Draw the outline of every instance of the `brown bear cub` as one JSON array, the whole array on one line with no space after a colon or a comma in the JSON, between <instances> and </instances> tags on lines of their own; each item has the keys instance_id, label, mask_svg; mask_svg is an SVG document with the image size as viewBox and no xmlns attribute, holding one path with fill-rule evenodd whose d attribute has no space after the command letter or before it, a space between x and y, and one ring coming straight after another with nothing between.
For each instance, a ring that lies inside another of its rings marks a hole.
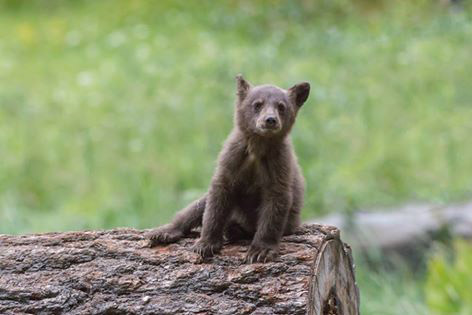
<instances>
[{"instance_id":1,"label":"brown bear cub","mask_svg":"<svg viewBox=\"0 0 472 315\"><path fill-rule=\"evenodd\" d=\"M290 234L299 226L301 209L303 204L304 180L294 152L289 134L299 110L308 97L310 89L309 83L299 83L287 90L271 85L253 86L240 75L237 75L237 99L235 107L235 125L224 145L219 157L216 169L207 193L189 205L178 213L172 223L159 227L148 234L151 246L175 242L183 237L196 227L202 226L200 239L193 245L193 250L202 256L207 257L219 252L222 247L224 238L229 242L253 238L246 255L246 263L271 261L277 257L281 236Z\"/></svg>"}]
</instances>

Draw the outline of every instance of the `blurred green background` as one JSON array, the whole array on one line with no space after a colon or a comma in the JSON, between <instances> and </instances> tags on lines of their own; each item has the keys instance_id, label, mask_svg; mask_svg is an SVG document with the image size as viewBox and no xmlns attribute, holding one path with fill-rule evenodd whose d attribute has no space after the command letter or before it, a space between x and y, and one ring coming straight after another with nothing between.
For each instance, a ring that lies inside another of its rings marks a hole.
<instances>
[{"instance_id":1,"label":"blurred green background","mask_svg":"<svg viewBox=\"0 0 472 315\"><path fill-rule=\"evenodd\" d=\"M472 21L469 0L453 6L443 1L351 1L345 0L287 1L56 1L0 0L0 233L22 233L119 227L149 228L169 221L175 212L206 190L221 145L231 128L236 74L241 73L253 83L272 83L286 88L305 79L312 84L311 96L300 113L293 135L296 150L307 181L306 203L303 214L306 220L333 211L339 212L418 201L445 203L468 199L472 194ZM418 275L400 266L395 272L371 271L361 261L358 272L364 314L433 314L434 305L426 303L427 274Z\"/></svg>"}]
</instances>

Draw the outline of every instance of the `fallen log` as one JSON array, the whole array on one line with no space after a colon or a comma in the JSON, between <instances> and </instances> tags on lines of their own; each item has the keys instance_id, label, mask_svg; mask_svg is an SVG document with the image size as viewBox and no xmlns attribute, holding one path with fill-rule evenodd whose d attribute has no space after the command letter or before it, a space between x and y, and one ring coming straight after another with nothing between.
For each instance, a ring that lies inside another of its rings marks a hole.
<instances>
[{"instance_id":1,"label":"fallen log","mask_svg":"<svg viewBox=\"0 0 472 315\"><path fill-rule=\"evenodd\" d=\"M350 215L345 215L340 213L332 214L322 218L318 218L312 221L324 224L334 225L342 231L344 239L356 249L363 250L380 250L385 253L400 254L406 257L411 257L412 253L417 252L418 248L429 247L433 241L447 236L466 239L472 239L472 202L468 202L443 206L432 204L409 204L397 208L355 212Z\"/></svg>"},{"instance_id":2,"label":"fallen log","mask_svg":"<svg viewBox=\"0 0 472 315\"><path fill-rule=\"evenodd\" d=\"M17 236L0 235L0 314L7 314L340 314L359 314L359 294L355 281L350 248L340 240L338 230L332 226L304 225L293 235L283 238L280 257L274 262L263 264L242 264L247 244L226 245L219 255L204 261L189 249L196 239L186 238L175 244L152 248L148 248L143 231L131 229L120 229L105 231L72 232Z\"/></svg>"}]
</instances>

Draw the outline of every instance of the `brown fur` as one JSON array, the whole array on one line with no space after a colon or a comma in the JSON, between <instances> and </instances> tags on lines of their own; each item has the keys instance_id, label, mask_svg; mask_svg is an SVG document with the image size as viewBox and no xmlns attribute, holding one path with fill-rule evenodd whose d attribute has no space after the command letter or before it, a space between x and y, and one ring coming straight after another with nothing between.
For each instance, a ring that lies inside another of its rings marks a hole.
<instances>
[{"instance_id":1,"label":"brown fur","mask_svg":"<svg viewBox=\"0 0 472 315\"><path fill-rule=\"evenodd\" d=\"M219 157L216 169L207 193L179 212L171 223L156 229L149 233L151 247L158 244L175 242L187 234L195 227L202 226L201 236L192 249L202 256L211 256L221 249L224 237L230 241L246 238L253 238L245 260L250 263L272 260L277 256L280 238L293 232L300 222L299 215L303 204L304 180L294 153L289 135L299 109L307 99L311 87L306 82L298 84L287 90L270 85L252 86L241 76L237 76L237 99L235 109L235 126L225 143Z\"/></svg>"}]
</instances>

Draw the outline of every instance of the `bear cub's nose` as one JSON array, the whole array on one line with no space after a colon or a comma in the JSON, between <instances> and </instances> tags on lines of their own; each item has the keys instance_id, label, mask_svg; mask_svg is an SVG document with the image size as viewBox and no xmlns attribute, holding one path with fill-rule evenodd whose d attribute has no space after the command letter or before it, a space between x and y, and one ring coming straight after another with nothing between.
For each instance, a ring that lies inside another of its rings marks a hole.
<instances>
[{"instance_id":1,"label":"bear cub's nose","mask_svg":"<svg viewBox=\"0 0 472 315\"><path fill-rule=\"evenodd\" d=\"M276 126L277 122L278 121L274 118L276 117L269 116L271 117L267 117L265 121L267 125L267 126L272 127Z\"/></svg>"}]
</instances>

